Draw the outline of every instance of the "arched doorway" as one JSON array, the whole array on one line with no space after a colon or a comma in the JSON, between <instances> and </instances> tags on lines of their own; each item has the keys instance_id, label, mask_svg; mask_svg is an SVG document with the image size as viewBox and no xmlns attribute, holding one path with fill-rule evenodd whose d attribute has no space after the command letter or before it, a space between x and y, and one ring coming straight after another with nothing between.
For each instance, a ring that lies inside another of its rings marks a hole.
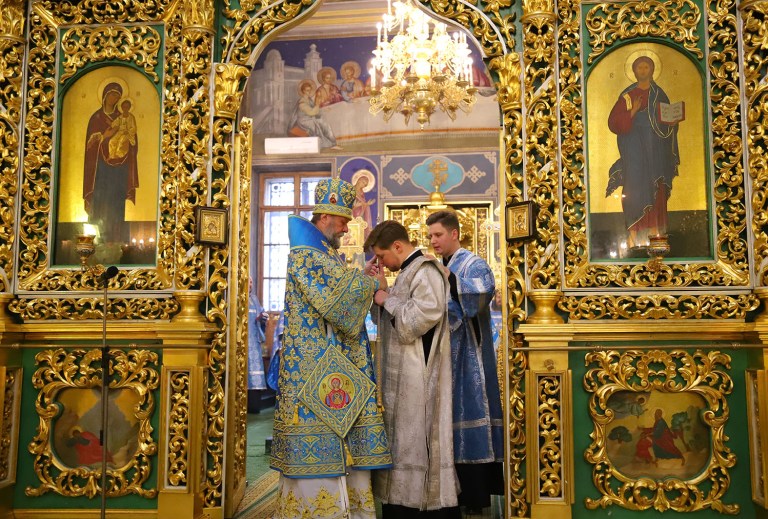
<instances>
[{"instance_id":1,"label":"arched doorway","mask_svg":"<svg viewBox=\"0 0 768 519\"><path fill-rule=\"evenodd\" d=\"M464 17L446 6L445 11L439 14L446 18L457 20L465 29L471 27L479 42L484 61L500 80L495 84L503 86L497 98L501 111L501 118L505 125L504 145L497 160L499 167L496 174L497 193L519 195L519 191L509 189L510 182L517 182L517 175L510 175L510 158L513 153L511 146L517 140L509 135L510 129L514 136L519 130L520 117L510 118L506 114L519 109L519 63L516 55L508 52L508 44L486 15L463 6ZM243 94L245 78L250 73L251 79L262 61L275 60L275 56L260 57L270 43L293 28L297 28L319 10L320 2L313 2L304 8L290 2L281 2L283 14L278 16L276 10L261 11L245 21L235 23L224 56L224 63L240 77L238 96ZM243 476L227 472L227 503L231 506L242 494L242 487L228 482L235 481L245 482ZM286 162L297 166L295 159L282 162L278 159L261 161L261 170L281 176L286 173ZM514 302L503 306L517 309L521 300L522 282L518 280L511 283L519 288L514 291ZM231 429L233 435L244 434L245 427L241 413ZM361 150L347 144L346 155L356 155ZM251 236L253 242L263 244L263 237L252 231ZM248 103L246 95L238 116L245 115ZM235 401L242 402L244 397L238 393L244 389L237 387ZM254 117L254 133L258 134L260 121ZM263 276L264 262L255 269ZM263 227L253 219L251 229ZM500 264L504 263L506 255L503 251L500 255ZM265 306L269 309L272 305L272 300L264 300ZM263 196L263 190L255 189L250 192ZM240 442L228 439L227 444L236 446ZM253 147L257 154L261 151L254 140ZM335 172L337 164L328 169L327 173ZM381 13L387 5L381 1ZM288 118L283 107L282 119ZM267 25L271 26L270 30L262 30ZM299 169L306 164L298 162ZM343 155L334 152L334 157ZM498 129L495 138L498 143ZM500 204L497 197L496 208ZM383 206L380 211L383 215Z\"/></svg>"}]
</instances>

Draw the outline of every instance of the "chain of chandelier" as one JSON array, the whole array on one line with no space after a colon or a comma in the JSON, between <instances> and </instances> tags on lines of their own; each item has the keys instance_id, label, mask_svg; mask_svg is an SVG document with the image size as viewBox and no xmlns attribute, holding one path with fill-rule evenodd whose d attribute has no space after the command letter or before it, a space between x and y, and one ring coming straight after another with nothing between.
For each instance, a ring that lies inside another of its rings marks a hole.
<instances>
[{"instance_id":1,"label":"chain of chandelier","mask_svg":"<svg viewBox=\"0 0 768 519\"><path fill-rule=\"evenodd\" d=\"M383 15L383 21L377 24L377 46L373 53L370 72L371 84L370 111L374 115L382 112L386 122L396 113L403 114L406 124L414 114L421 128L430 121L430 117L438 107L454 121L458 110L469 113L475 103L477 90L473 83L473 67L465 33L458 32L449 36L446 25L430 18L412 4L410 0L392 2L388 0L387 13Z\"/></svg>"}]
</instances>

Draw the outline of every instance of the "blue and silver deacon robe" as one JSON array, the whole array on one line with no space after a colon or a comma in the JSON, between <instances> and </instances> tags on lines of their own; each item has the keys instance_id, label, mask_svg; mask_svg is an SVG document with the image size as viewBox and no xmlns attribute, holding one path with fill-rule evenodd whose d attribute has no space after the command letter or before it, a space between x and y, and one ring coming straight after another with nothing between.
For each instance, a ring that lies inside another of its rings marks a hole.
<instances>
[{"instance_id":1,"label":"blue and silver deacon robe","mask_svg":"<svg viewBox=\"0 0 768 519\"><path fill-rule=\"evenodd\" d=\"M357 269L346 267L343 260L311 222L299 216L288 216L290 250L288 258L284 315L285 321L275 413L270 466L290 478L310 478L340 476L345 474L350 459L353 468L361 470L390 468L392 461L382 415L378 408L375 391L345 438L340 438L298 399L299 392L328 345L326 326L330 326L343 353L367 376L375 382L370 346L364 323L379 282Z\"/></svg>"},{"instance_id":2,"label":"blue and silver deacon robe","mask_svg":"<svg viewBox=\"0 0 768 519\"><path fill-rule=\"evenodd\" d=\"M467 250L460 248L451 256L447 266L451 272L451 300L447 306L451 331L451 348L453 368L453 388L454 458L456 463L485 463L503 460L503 427L501 403L491 322L490 305L494 295L495 285L492 270L484 260Z\"/></svg>"}]
</instances>

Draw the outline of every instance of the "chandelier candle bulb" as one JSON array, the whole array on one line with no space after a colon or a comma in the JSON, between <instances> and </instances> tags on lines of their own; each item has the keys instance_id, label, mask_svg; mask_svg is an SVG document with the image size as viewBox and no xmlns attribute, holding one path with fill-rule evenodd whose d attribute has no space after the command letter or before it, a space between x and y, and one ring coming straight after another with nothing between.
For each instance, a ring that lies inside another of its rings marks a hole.
<instances>
[{"instance_id":1,"label":"chandelier candle bulb","mask_svg":"<svg viewBox=\"0 0 768 519\"><path fill-rule=\"evenodd\" d=\"M413 5L412 0L394 1L394 17L392 13L392 2L389 0L387 14L383 14L383 23L377 24L377 44L372 61L370 111L374 115L382 111L387 122L395 112L403 115L407 124L412 113L416 113L418 122L422 128L429 123L431 116L438 107L454 121L457 109L469 114L474 105L477 89L473 87L471 53L466 42L466 34L461 32L449 33L445 24L430 18ZM399 32L389 39L389 30L397 30L399 24ZM377 78L381 73L381 81Z\"/></svg>"}]
</instances>

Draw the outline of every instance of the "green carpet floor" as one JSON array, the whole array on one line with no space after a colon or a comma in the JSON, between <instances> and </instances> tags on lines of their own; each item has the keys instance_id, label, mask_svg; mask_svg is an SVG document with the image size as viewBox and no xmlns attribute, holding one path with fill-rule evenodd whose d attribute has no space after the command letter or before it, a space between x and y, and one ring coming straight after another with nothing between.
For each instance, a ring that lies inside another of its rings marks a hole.
<instances>
[{"instance_id":1,"label":"green carpet floor","mask_svg":"<svg viewBox=\"0 0 768 519\"><path fill-rule=\"evenodd\" d=\"M258 414L248 414L246 465L246 480L249 482L254 482L269 471L269 461L265 446L266 439L272 436L274 412L274 407L261 410Z\"/></svg>"},{"instance_id":2,"label":"green carpet floor","mask_svg":"<svg viewBox=\"0 0 768 519\"><path fill-rule=\"evenodd\" d=\"M273 429L274 407L263 409L258 414L248 414L246 478L251 488L246 490L246 496L236 515L237 519L263 519L270 516L274 506L273 495L276 488L276 477L263 477L270 472L268 454L265 447L266 439L272 436ZM494 496L492 500L492 507L485 509L481 515L462 514L465 519L500 519L503 515L503 496ZM377 516L381 517L379 504L377 501ZM264 486L266 490L255 487Z\"/></svg>"}]
</instances>

